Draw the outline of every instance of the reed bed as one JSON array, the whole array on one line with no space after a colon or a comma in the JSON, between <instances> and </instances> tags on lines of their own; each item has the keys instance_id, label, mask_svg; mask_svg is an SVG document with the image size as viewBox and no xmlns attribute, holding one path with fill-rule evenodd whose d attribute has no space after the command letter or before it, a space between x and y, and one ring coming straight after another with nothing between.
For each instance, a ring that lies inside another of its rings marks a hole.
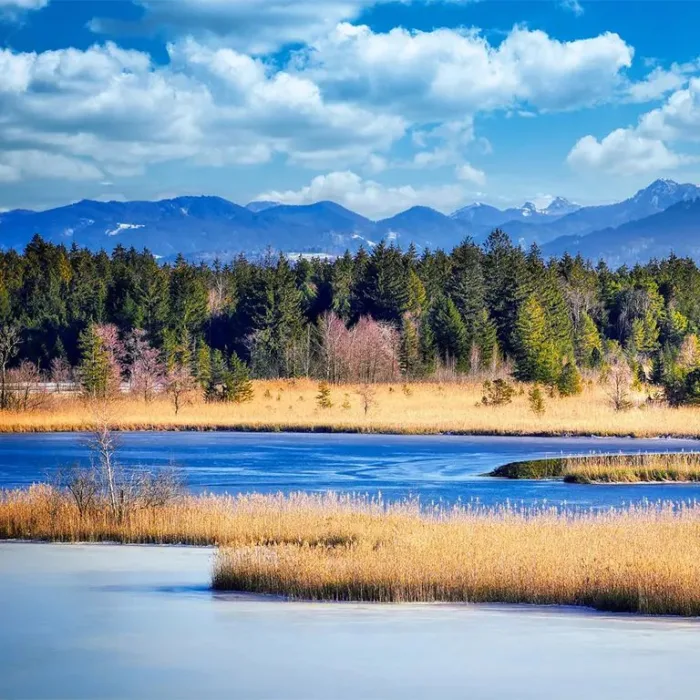
<instances>
[{"instance_id":1,"label":"reed bed","mask_svg":"<svg viewBox=\"0 0 700 700\"><path fill-rule=\"evenodd\" d=\"M562 479L568 483L584 484L605 483L676 482L700 482L700 453L640 453L633 455L590 455L592 456L521 461L499 467L488 475L513 479Z\"/></svg>"},{"instance_id":2,"label":"reed bed","mask_svg":"<svg viewBox=\"0 0 700 700\"><path fill-rule=\"evenodd\" d=\"M416 501L390 505L374 500L334 495L203 497L184 496L163 507L130 511L121 522L114 522L106 508L98 507L81 517L67 494L42 485L28 490L0 493L0 537L74 541L106 541L219 545L211 583L215 589L276 594L298 599L397 602L490 602L571 605L644 614L700 615L700 505L655 504L622 511L567 513L551 509L528 510L469 507L422 510Z\"/></svg>"},{"instance_id":3,"label":"reed bed","mask_svg":"<svg viewBox=\"0 0 700 700\"><path fill-rule=\"evenodd\" d=\"M700 411L690 407L674 409L646 402L644 393L634 395L635 408L624 412L614 411L603 388L591 381L582 395L568 398L546 398L546 413L540 417L530 410L526 386L520 387L511 404L497 407L481 406L482 383L427 383L380 385L375 387L374 402L366 415L358 387L353 385L331 386L331 408L320 408L317 402L318 384L307 380L283 381L254 381L254 400L243 404L219 404L197 401L183 407L177 416L168 400L162 397L148 403L135 397L114 399L111 409L111 427L116 430L212 430L312 432L350 432L416 434L551 435L652 436L700 437ZM48 398L41 407L26 412L0 411L0 432L89 431L94 425L95 406L79 399L61 395Z\"/></svg>"},{"instance_id":4,"label":"reed bed","mask_svg":"<svg viewBox=\"0 0 700 700\"><path fill-rule=\"evenodd\" d=\"M571 483L625 483L648 482L700 482L700 453L657 454L641 453L635 455L593 456L570 460L564 474L564 480Z\"/></svg>"}]
</instances>

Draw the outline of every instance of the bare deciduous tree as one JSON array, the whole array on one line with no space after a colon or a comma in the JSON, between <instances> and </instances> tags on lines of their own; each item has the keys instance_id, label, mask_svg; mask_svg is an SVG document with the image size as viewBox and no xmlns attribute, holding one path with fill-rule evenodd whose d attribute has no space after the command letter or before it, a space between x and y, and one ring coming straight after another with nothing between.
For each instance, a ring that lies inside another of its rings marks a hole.
<instances>
[{"instance_id":1,"label":"bare deciduous tree","mask_svg":"<svg viewBox=\"0 0 700 700\"><path fill-rule=\"evenodd\" d=\"M8 402L20 410L25 411L38 407L46 397L46 393L41 386L41 374L38 367L32 362L24 359L19 366L13 369L8 372L9 385L10 389L9 391Z\"/></svg>"},{"instance_id":2,"label":"bare deciduous tree","mask_svg":"<svg viewBox=\"0 0 700 700\"><path fill-rule=\"evenodd\" d=\"M630 399L632 380L632 371L626 359L620 355L615 355L608 358L604 380L607 394L611 404L616 411L623 411L628 410L632 407L632 403Z\"/></svg>"},{"instance_id":3,"label":"bare deciduous tree","mask_svg":"<svg viewBox=\"0 0 700 700\"><path fill-rule=\"evenodd\" d=\"M369 384L364 384L356 390L356 394L360 396L365 416L367 416L369 412L374 406L376 403L376 391L375 387Z\"/></svg>"},{"instance_id":4,"label":"bare deciduous tree","mask_svg":"<svg viewBox=\"0 0 700 700\"><path fill-rule=\"evenodd\" d=\"M59 472L56 481L59 487L65 487L71 495L76 505L80 517L82 518L95 508L100 492L100 484L95 470L78 466L75 466L66 472Z\"/></svg>"},{"instance_id":5,"label":"bare deciduous tree","mask_svg":"<svg viewBox=\"0 0 700 700\"><path fill-rule=\"evenodd\" d=\"M71 366L64 358L56 357L51 361L50 370L50 381L55 384L57 393L60 393L62 389L62 385L67 383L71 380L72 372Z\"/></svg>"},{"instance_id":6,"label":"bare deciduous tree","mask_svg":"<svg viewBox=\"0 0 700 700\"><path fill-rule=\"evenodd\" d=\"M130 335L126 343L127 352L131 362L130 373L130 385L131 391L141 395L146 403L150 402L165 383L165 366L161 358L161 353L150 345L146 337L146 332L140 329L135 329Z\"/></svg>"},{"instance_id":7,"label":"bare deciduous tree","mask_svg":"<svg viewBox=\"0 0 700 700\"><path fill-rule=\"evenodd\" d=\"M170 396L175 412L176 416L184 404L191 401L198 387L197 383L188 365L178 364L169 369L165 378L165 384L166 392Z\"/></svg>"}]
</instances>

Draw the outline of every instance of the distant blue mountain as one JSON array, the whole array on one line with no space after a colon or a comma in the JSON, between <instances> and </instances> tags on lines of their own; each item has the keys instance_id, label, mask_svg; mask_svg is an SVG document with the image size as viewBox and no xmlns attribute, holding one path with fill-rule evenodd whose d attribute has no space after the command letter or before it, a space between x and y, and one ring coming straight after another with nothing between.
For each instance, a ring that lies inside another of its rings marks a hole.
<instances>
[{"instance_id":1,"label":"distant blue mountain","mask_svg":"<svg viewBox=\"0 0 700 700\"><path fill-rule=\"evenodd\" d=\"M254 213L258 213L271 208L275 207L280 206L279 202L261 200L257 200L251 202L246 205L246 208Z\"/></svg>"},{"instance_id":2,"label":"distant blue mountain","mask_svg":"<svg viewBox=\"0 0 700 700\"><path fill-rule=\"evenodd\" d=\"M397 241L404 249L412 242L426 248L450 248L455 246L466 236L471 234L473 227L463 221L445 215L433 209L426 207L416 206L393 217L377 222L377 227L382 238L391 241Z\"/></svg>"},{"instance_id":3,"label":"distant blue mountain","mask_svg":"<svg viewBox=\"0 0 700 700\"><path fill-rule=\"evenodd\" d=\"M693 199L679 202L661 212L640 220L629 222L616 228L609 228L583 236L570 236L557 239L542 247L546 255L560 255L567 252L573 255L579 253L585 257L594 260L602 258L612 265L633 264L655 258L663 258L672 253L682 257L690 257L700 261L700 199Z\"/></svg>"},{"instance_id":4,"label":"distant blue mountain","mask_svg":"<svg viewBox=\"0 0 700 700\"><path fill-rule=\"evenodd\" d=\"M380 241L394 242L405 249L412 242L420 249L452 248L467 236L482 240L498 226L524 247L536 241L552 254L567 250L595 258L601 255L611 260L636 260L661 250L693 251L698 210L696 206L674 208L680 203L693 203L700 195L700 187L660 179L628 200L613 204L583 208L557 197L546 209L538 209L532 204L503 210L484 204L472 204L447 216L431 208L418 206L381 221L373 221L330 201L298 206L255 200L244 207L217 197L180 197L163 201L101 202L86 200L43 212L16 210L0 214L0 247L22 249L36 233L52 242L110 251L118 245L146 249L161 257L172 258L180 253L192 259L229 259L241 253L255 257L268 249L293 254L342 254L346 249L370 248ZM668 210L668 217L655 216Z\"/></svg>"},{"instance_id":5,"label":"distant blue mountain","mask_svg":"<svg viewBox=\"0 0 700 700\"><path fill-rule=\"evenodd\" d=\"M23 248L35 233L39 233L45 240L70 246L74 243L95 250L111 250L117 245L147 249L162 257L171 257L180 253L189 256L217 256L230 257L240 253L261 254L268 248L286 252L331 251L340 252L354 245L353 235L374 235L375 223L334 203L326 202L305 206L269 206L256 212L218 197L181 197L157 202L100 202L85 200L68 206L42 212L11 211L0 215L0 243L3 248Z\"/></svg>"},{"instance_id":6,"label":"distant blue mountain","mask_svg":"<svg viewBox=\"0 0 700 700\"><path fill-rule=\"evenodd\" d=\"M607 205L584 207L552 222L537 222L536 226L528 222L505 222L502 227L516 241L526 244L534 242L545 244L564 236L583 236L607 228L613 228L657 214L682 201L692 200L700 196L700 188L692 184L680 184L670 180L657 180L648 187L639 191L632 197L621 202Z\"/></svg>"}]
</instances>

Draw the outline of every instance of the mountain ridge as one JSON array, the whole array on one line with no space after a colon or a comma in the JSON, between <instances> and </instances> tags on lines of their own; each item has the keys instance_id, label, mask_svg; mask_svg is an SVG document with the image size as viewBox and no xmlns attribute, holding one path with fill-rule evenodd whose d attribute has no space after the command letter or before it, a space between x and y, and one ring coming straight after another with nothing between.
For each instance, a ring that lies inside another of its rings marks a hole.
<instances>
[{"instance_id":1,"label":"mountain ridge","mask_svg":"<svg viewBox=\"0 0 700 700\"><path fill-rule=\"evenodd\" d=\"M381 240L407 247L412 242L419 248L451 248L469 236L480 242L495 228L503 229L520 245L540 244L546 253L571 249L591 251L602 243L610 259L633 259L643 251L674 245L674 226L683 240L677 241L679 249L696 251L687 239L694 227L694 216L700 221L700 211L691 206L666 219L653 218L682 202L694 202L700 195L699 186L660 179L621 202L584 207L557 196L543 209L528 201L522 207L503 209L477 202L461 208L448 215L420 204L385 219L373 220L330 200L300 205L255 200L243 206L217 196L183 196L157 201L106 202L86 200L39 212L18 209L0 213L0 244L3 249L22 249L36 232L50 242L109 250L120 244L126 247L147 248L160 257L169 258L181 253L188 257L227 258L243 253L255 256L269 249L292 254L337 254L364 246L371 247ZM653 225L666 227L664 240L648 226L627 226L651 217ZM654 238L642 244L634 235Z\"/></svg>"}]
</instances>

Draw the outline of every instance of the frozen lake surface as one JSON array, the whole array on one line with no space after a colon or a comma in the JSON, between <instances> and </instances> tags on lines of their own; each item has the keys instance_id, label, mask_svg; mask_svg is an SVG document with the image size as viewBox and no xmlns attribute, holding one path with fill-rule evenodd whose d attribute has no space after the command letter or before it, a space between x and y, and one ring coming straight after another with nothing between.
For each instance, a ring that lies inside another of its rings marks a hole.
<instances>
[{"instance_id":1,"label":"frozen lake surface","mask_svg":"<svg viewBox=\"0 0 700 700\"><path fill-rule=\"evenodd\" d=\"M507 502L569 504L578 507L608 507L648 500L700 500L700 484L570 486L559 482L505 481L479 476L504 463L530 458L603 452L619 452L700 450L700 441L563 438L274 434L216 433L167 433L130 433L119 435L121 461L126 465L154 467L173 465L181 470L191 491L232 492L348 491L374 495L380 492L389 500L419 495L423 502L438 501L448 502L477 500L489 505ZM57 468L90 461L84 437L76 434L29 434L25 435L0 435L0 487L19 487L51 479Z\"/></svg>"},{"instance_id":2,"label":"frozen lake surface","mask_svg":"<svg viewBox=\"0 0 700 700\"><path fill-rule=\"evenodd\" d=\"M700 673L700 621L614 616L561 609L484 606L400 606L290 603L242 596L217 596L207 589L213 550L200 549L0 543L0 698L176 699L231 698L289 700L448 698L542 700L564 698L568 700L686 700L696 697Z\"/></svg>"}]
</instances>

